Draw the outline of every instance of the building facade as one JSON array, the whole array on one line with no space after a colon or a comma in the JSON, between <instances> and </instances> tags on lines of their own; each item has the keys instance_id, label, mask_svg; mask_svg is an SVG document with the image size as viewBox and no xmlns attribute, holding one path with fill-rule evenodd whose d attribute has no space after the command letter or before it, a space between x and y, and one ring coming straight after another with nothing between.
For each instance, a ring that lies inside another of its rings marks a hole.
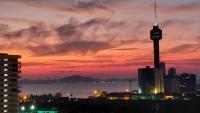
<instances>
[{"instance_id":1,"label":"building facade","mask_svg":"<svg viewBox=\"0 0 200 113\"><path fill-rule=\"evenodd\" d=\"M176 69L175 68L171 68L168 70L168 74L169 75L165 76L165 93L168 94L176 94L180 93L179 83L177 74L176 73Z\"/></svg>"},{"instance_id":2,"label":"building facade","mask_svg":"<svg viewBox=\"0 0 200 113\"><path fill-rule=\"evenodd\" d=\"M169 68L168 72L168 76L171 78L175 78L177 76L176 71L176 69L174 68Z\"/></svg>"},{"instance_id":3,"label":"building facade","mask_svg":"<svg viewBox=\"0 0 200 113\"><path fill-rule=\"evenodd\" d=\"M181 94L182 93L189 93L196 92L196 75L195 74L183 73L184 74L180 74L178 78L179 80L179 84Z\"/></svg>"},{"instance_id":4,"label":"building facade","mask_svg":"<svg viewBox=\"0 0 200 113\"><path fill-rule=\"evenodd\" d=\"M179 94L180 92L180 90L178 78L179 77L171 78L169 75L165 77L165 93L168 94Z\"/></svg>"},{"instance_id":5,"label":"building facade","mask_svg":"<svg viewBox=\"0 0 200 113\"><path fill-rule=\"evenodd\" d=\"M166 76L166 69L165 62L160 62L160 67L161 73L163 77Z\"/></svg>"},{"instance_id":6,"label":"building facade","mask_svg":"<svg viewBox=\"0 0 200 113\"><path fill-rule=\"evenodd\" d=\"M19 96L18 95L19 91L18 80L20 72L21 72L20 67L21 69L21 63L20 65L19 59L22 57L18 55L10 55L2 53L0 53L0 113L18 113L19 100Z\"/></svg>"},{"instance_id":7,"label":"building facade","mask_svg":"<svg viewBox=\"0 0 200 113\"><path fill-rule=\"evenodd\" d=\"M154 68L150 68L150 66L146 66L146 68L144 68L138 69L138 75L139 89L139 93L142 94L152 94L154 93L155 81L154 83L155 79L154 72Z\"/></svg>"}]
</instances>

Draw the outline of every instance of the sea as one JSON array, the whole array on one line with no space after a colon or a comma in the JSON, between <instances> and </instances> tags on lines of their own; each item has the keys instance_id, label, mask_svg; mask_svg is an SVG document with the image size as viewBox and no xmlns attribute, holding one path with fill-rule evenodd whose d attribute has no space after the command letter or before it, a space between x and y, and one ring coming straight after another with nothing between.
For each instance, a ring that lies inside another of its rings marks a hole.
<instances>
[{"instance_id":1,"label":"sea","mask_svg":"<svg viewBox=\"0 0 200 113\"><path fill-rule=\"evenodd\" d=\"M68 83L60 83L42 84L20 84L20 89L21 91L20 96L31 95L37 95L52 94L54 95L59 92L63 94L64 96L69 94L76 98L86 98L92 95L95 90L101 91L105 91L109 93L112 92L124 92L130 89L130 83L127 81L116 81L114 82L86 82ZM134 90L138 90L138 83L136 82L132 82L131 85L131 89Z\"/></svg>"}]
</instances>

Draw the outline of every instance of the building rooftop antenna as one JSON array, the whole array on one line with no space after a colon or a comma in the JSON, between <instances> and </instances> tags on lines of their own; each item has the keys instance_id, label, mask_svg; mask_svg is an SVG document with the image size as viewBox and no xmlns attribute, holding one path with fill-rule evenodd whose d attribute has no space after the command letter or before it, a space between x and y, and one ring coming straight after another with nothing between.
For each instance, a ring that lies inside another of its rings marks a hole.
<instances>
[{"instance_id":1,"label":"building rooftop antenna","mask_svg":"<svg viewBox=\"0 0 200 113\"><path fill-rule=\"evenodd\" d=\"M154 7L154 14L155 18L153 19L155 19L154 26L158 26L157 19L157 0L155 0Z\"/></svg>"}]
</instances>

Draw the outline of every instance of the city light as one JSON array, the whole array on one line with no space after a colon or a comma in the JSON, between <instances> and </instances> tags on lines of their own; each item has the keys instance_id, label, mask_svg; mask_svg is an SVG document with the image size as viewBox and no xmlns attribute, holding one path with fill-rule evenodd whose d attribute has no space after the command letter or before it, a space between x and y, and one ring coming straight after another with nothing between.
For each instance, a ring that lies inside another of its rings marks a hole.
<instances>
[{"instance_id":1,"label":"city light","mask_svg":"<svg viewBox=\"0 0 200 113\"><path fill-rule=\"evenodd\" d=\"M130 97L128 96L126 96L122 99L126 100L130 100Z\"/></svg>"},{"instance_id":2,"label":"city light","mask_svg":"<svg viewBox=\"0 0 200 113\"><path fill-rule=\"evenodd\" d=\"M98 90L94 90L94 94L97 94L98 92Z\"/></svg>"},{"instance_id":3,"label":"city light","mask_svg":"<svg viewBox=\"0 0 200 113\"><path fill-rule=\"evenodd\" d=\"M22 106L21 109L21 111L25 111L25 106Z\"/></svg>"},{"instance_id":4,"label":"city light","mask_svg":"<svg viewBox=\"0 0 200 113\"><path fill-rule=\"evenodd\" d=\"M163 97L165 98L163 99L168 100L174 100L174 96L168 95Z\"/></svg>"},{"instance_id":5,"label":"city light","mask_svg":"<svg viewBox=\"0 0 200 113\"><path fill-rule=\"evenodd\" d=\"M5 77L9 76L7 75L9 74L4 74Z\"/></svg>"},{"instance_id":6,"label":"city light","mask_svg":"<svg viewBox=\"0 0 200 113\"><path fill-rule=\"evenodd\" d=\"M33 110L35 109L35 106L33 105L31 105L30 109Z\"/></svg>"},{"instance_id":7,"label":"city light","mask_svg":"<svg viewBox=\"0 0 200 113\"><path fill-rule=\"evenodd\" d=\"M154 89L154 94L157 94L158 92L157 88Z\"/></svg>"},{"instance_id":8,"label":"city light","mask_svg":"<svg viewBox=\"0 0 200 113\"><path fill-rule=\"evenodd\" d=\"M4 94L4 97L8 97L8 94Z\"/></svg>"},{"instance_id":9,"label":"city light","mask_svg":"<svg viewBox=\"0 0 200 113\"><path fill-rule=\"evenodd\" d=\"M28 96L26 95L22 97L23 102L27 102L28 100Z\"/></svg>"},{"instance_id":10,"label":"city light","mask_svg":"<svg viewBox=\"0 0 200 113\"><path fill-rule=\"evenodd\" d=\"M129 89L126 89L126 92L130 92Z\"/></svg>"}]
</instances>

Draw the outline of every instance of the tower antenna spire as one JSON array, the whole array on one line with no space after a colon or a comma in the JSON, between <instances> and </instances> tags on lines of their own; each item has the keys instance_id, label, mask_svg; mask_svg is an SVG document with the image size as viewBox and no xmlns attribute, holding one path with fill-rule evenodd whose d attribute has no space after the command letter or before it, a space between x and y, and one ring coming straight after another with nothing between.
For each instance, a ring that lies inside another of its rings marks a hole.
<instances>
[{"instance_id":1,"label":"tower antenna spire","mask_svg":"<svg viewBox=\"0 0 200 113\"><path fill-rule=\"evenodd\" d=\"M155 0L154 7L154 13L155 19L154 17L155 21L154 19L155 23L154 21L154 26L158 26L157 19L157 0Z\"/></svg>"}]
</instances>

